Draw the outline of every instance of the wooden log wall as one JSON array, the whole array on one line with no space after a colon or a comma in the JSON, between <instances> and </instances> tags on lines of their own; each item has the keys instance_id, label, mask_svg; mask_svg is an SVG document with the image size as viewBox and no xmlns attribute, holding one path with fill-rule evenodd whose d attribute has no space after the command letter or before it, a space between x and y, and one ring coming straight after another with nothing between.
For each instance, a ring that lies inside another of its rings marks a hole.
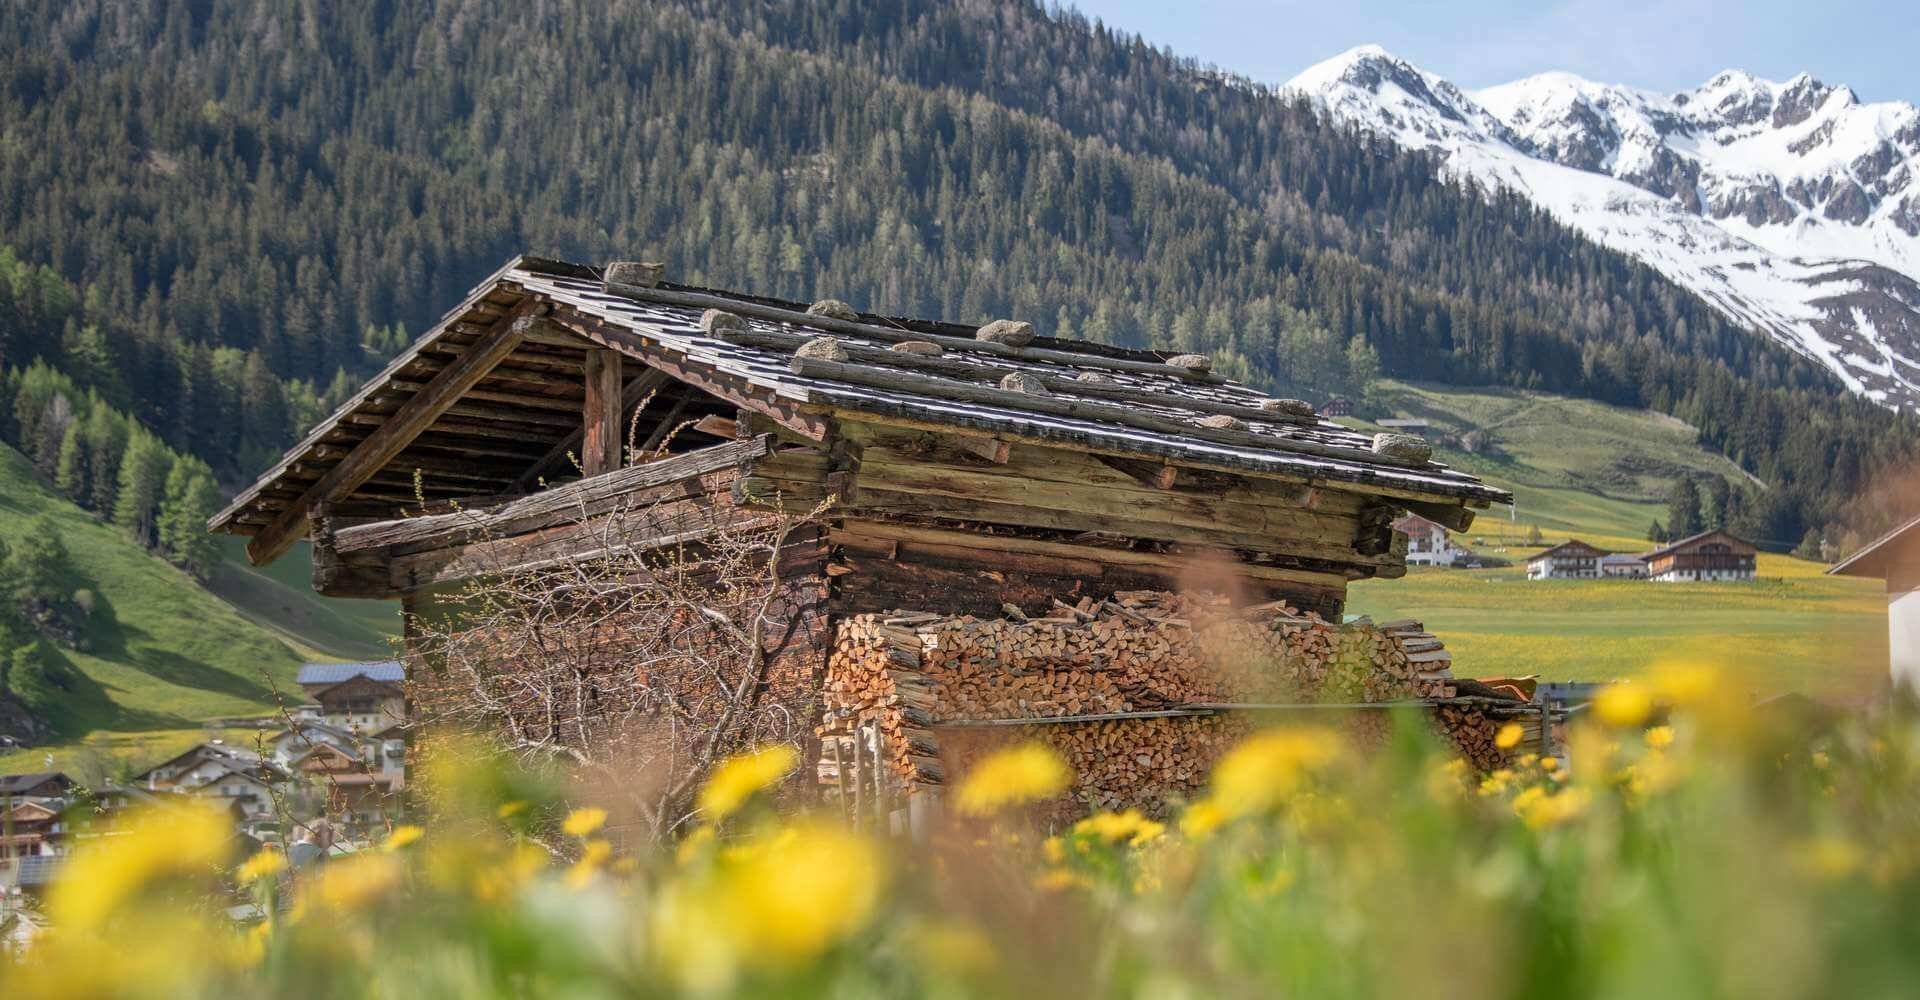
<instances>
[{"instance_id":1,"label":"wooden log wall","mask_svg":"<svg viewBox=\"0 0 1920 1000\"><path fill-rule=\"evenodd\" d=\"M1238 590L1249 604L1281 599L1331 619L1340 615L1350 579L1404 574L1405 541L1389 525L1398 508L1360 495L1304 484L1229 475L977 436L938 433L841 420L831 449L788 446L756 461L735 491L742 503L805 505L836 497L837 606L844 614L887 607L927 607L953 612L992 613L1005 601L1037 613L1056 595L1101 597L1127 589Z\"/></svg>"},{"instance_id":2,"label":"wooden log wall","mask_svg":"<svg viewBox=\"0 0 1920 1000\"><path fill-rule=\"evenodd\" d=\"M1259 706L1333 705L1342 709L1304 713L1310 721L1344 728L1361 745L1384 741L1392 721L1386 712L1344 707L1457 696L1444 646L1415 621L1337 625L1282 603L1239 609L1223 596L1140 591L1057 603L1049 616L987 619L922 612L865 613L840 620L827 671L820 737L829 742L870 727L881 731L894 778L902 786L938 784L962 772L974 756L1014 739L1041 739L1059 750L1075 770L1075 787L1051 812L1062 819L1091 810L1135 807L1162 814L1170 798L1199 794L1220 752L1254 728L1303 715ZM1487 711L1434 717L1442 730L1480 766L1497 766ZM838 775L829 767L821 776L832 784Z\"/></svg>"}]
</instances>

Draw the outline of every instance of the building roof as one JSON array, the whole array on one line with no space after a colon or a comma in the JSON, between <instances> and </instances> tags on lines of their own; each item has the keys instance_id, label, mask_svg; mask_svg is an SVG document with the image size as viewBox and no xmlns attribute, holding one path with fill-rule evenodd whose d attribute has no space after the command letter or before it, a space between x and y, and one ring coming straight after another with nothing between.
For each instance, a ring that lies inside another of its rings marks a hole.
<instances>
[{"instance_id":1,"label":"building roof","mask_svg":"<svg viewBox=\"0 0 1920 1000\"><path fill-rule=\"evenodd\" d=\"M57 876L65 860L63 855L29 855L15 859L14 884L23 887L44 887L50 885Z\"/></svg>"},{"instance_id":2,"label":"building roof","mask_svg":"<svg viewBox=\"0 0 1920 1000\"><path fill-rule=\"evenodd\" d=\"M1754 550L1753 544L1721 529L1710 529L1683 538L1643 554L1641 558L1649 561L1694 547L1714 536L1720 536L1732 543L1748 550Z\"/></svg>"},{"instance_id":3,"label":"building roof","mask_svg":"<svg viewBox=\"0 0 1920 1000\"><path fill-rule=\"evenodd\" d=\"M1619 565L1644 564L1646 560L1639 556L1626 553L1609 553L1601 558L1601 565Z\"/></svg>"},{"instance_id":4,"label":"building roof","mask_svg":"<svg viewBox=\"0 0 1920 1000\"><path fill-rule=\"evenodd\" d=\"M546 351L609 347L734 406L753 409L808 437L824 437L827 420L837 412L920 426L965 429L1119 456L1145 456L1195 467L1285 478L1419 501L1482 505L1509 502L1509 494L1442 464L1375 453L1370 437L1313 416L1265 409L1266 395L1192 366L1174 366L1167 354L1040 337L1023 348L979 340L974 326L863 314L851 320L808 314L805 304L669 283L607 291L598 268L520 256L495 273L210 521L211 529L259 537L249 554L263 562L281 551L275 525L302 516L336 466L407 404L438 370L458 364L472 345L492 344L519 319L541 312L560 332L518 342L504 364L516 370L551 361L561 371L570 356ZM480 380L490 404L456 405L420 428L372 478L334 495L334 510L392 517L414 497L515 493L530 470L510 467L511 455L488 464L456 461L461 441L516 431L514 444L564 446L578 427L577 395L556 395L576 383L547 376L547 388L505 385L493 367ZM843 361L796 356L797 347L824 334L834 336L847 354ZM744 321L739 330L705 332L700 317L710 307L732 312ZM939 357L889 350L900 341L928 341L943 349ZM1012 374L1038 381L1039 392L1001 386ZM499 402L531 399L548 408L512 408Z\"/></svg>"},{"instance_id":5,"label":"building roof","mask_svg":"<svg viewBox=\"0 0 1920 1000\"><path fill-rule=\"evenodd\" d=\"M1882 535L1826 570L1826 574L1876 578L1885 578L1888 572L1888 562L1893 555L1900 551L1904 543L1920 539L1920 516L1916 516Z\"/></svg>"},{"instance_id":6,"label":"building roof","mask_svg":"<svg viewBox=\"0 0 1920 1000\"><path fill-rule=\"evenodd\" d=\"M37 772L6 775L0 775L0 796L22 795L39 786L51 782L57 783L63 787L71 787L73 783L64 773L56 771Z\"/></svg>"},{"instance_id":7,"label":"building roof","mask_svg":"<svg viewBox=\"0 0 1920 1000\"><path fill-rule=\"evenodd\" d=\"M405 681L404 665L398 660L334 663L302 663L295 681L301 686L334 685L358 676L365 676L372 680L391 683L400 683Z\"/></svg>"},{"instance_id":8,"label":"building roof","mask_svg":"<svg viewBox=\"0 0 1920 1000\"><path fill-rule=\"evenodd\" d=\"M1578 558L1606 556L1605 551L1577 539L1569 540L1535 554L1527 559L1530 563L1557 556L1564 556Z\"/></svg>"}]
</instances>

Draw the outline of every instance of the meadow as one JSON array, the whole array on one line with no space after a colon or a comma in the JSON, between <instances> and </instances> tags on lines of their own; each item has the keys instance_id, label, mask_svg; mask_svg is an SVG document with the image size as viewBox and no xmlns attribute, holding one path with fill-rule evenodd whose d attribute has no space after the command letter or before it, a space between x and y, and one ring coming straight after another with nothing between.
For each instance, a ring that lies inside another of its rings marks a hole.
<instances>
[{"instance_id":1,"label":"meadow","mask_svg":"<svg viewBox=\"0 0 1920 1000\"><path fill-rule=\"evenodd\" d=\"M1729 462L1700 448L1687 425L1662 415L1520 390L1443 388L1390 382L1383 388L1383 410L1432 422L1437 440L1457 442L1473 430L1486 438L1486 453L1472 454L1442 442L1438 457L1515 493L1515 509L1488 509L1456 541L1512 565L1479 571L1413 567L1403 579L1362 581L1351 586L1348 612L1386 620L1412 616L1445 639L1461 677L1536 675L1548 680L1606 680L1636 676L1661 662L1713 661L1765 693L1801 691L1848 699L1874 690L1885 676L1887 641L1884 599L1874 581L1826 577L1822 563L1762 552L1752 583L1662 585L1622 580L1527 582L1524 560L1542 547L1575 537L1612 551L1641 552L1651 548L1646 528L1666 516L1664 492L1683 471L1741 482L1744 475ZM1537 528L1541 543L1527 541Z\"/></svg>"},{"instance_id":2,"label":"meadow","mask_svg":"<svg viewBox=\"0 0 1920 1000\"><path fill-rule=\"evenodd\" d=\"M712 772L684 837L656 847L623 838L619 806L570 804L557 774L514 767L469 745L444 745L428 762L421 823L396 826L376 848L301 866L276 850L236 856L221 813L194 804L128 817L125 835L86 841L46 901L53 930L0 968L8 998L297 996L624 997L1110 996L1491 997L1909 997L1920 963L1920 721L1907 711L1823 726L1755 710L1733 680L1690 664L1607 689L1574 727L1565 758L1539 758L1519 748L1519 725L1502 732L1508 766L1474 775L1407 715L1383 744L1356 745L1317 724L1259 731L1225 754L1200 798L1043 829L1030 817L1070 787L1068 766L1040 745L1014 745L979 762L950 789L940 815L913 840L849 824L830 800L810 808L778 799L801 763L793 748L775 744L723 762Z\"/></svg>"}]
</instances>

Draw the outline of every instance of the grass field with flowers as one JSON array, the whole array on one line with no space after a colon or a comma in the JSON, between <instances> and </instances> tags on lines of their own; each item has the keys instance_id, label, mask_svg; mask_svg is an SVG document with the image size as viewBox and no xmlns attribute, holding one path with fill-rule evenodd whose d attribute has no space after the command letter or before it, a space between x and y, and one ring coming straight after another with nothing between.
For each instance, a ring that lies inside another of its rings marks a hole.
<instances>
[{"instance_id":1,"label":"grass field with flowers","mask_svg":"<svg viewBox=\"0 0 1920 1000\"><path fill-rule=\"evenodd\" d=\"M671 848L634 854L616 848L606 811L564 806L559 784L494 762L473 746L443 746L427 767L432 820L395 829L382 847L296 873L280 854L228 857L222 816L192 811L153 813L80 849L47 904L55 929L0 973L0 994L10 998L86 996L705 996L1910 997L1920 966L1920 728L1911 713L1820 724L1758 712L1733 682L1705 667L1686 665L1607 689L1571 735L1566 760L1521 755L1493 774L1473 774L1408 723L1386 747L1362 753L1312 725L1258 732L1219 761L1205 796L1153 816L1099 813L1067 829L1035 829L1028 807L1061 793L1070 775L1046 749L1018 745L982 762L951 791L946 820L920 843L847 827L836 810L773 797L801 763L790 748L770 747L720 765L701 794L700 824ZM251 897L271 916L249 927L229 924L221 909Z\"/></svg>"}]
</instances>

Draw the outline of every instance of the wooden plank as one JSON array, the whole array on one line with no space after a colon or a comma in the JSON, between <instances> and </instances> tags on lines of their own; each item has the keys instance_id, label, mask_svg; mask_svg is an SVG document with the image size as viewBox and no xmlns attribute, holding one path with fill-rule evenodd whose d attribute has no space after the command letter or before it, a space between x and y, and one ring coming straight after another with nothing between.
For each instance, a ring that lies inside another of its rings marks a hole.
<instances>
[{"instance_id":1,"label":"wooden plank","mask_svg":"<svg viewBox=\"0 0 1920 1000\"><path fill-rule=\"evenodd\" d=\"M847 518L843 530L849 534L912 545L920 551L935 553L945 550L959 550L986 555L989 560L1021 555L1050 557L1068 565L1108 564L1152 570L1178 580L1193 569L1193 554L1174 555L1005 536L984 536L979 534ZM1296 583L1345 589L1346 578L1338 574L1273 568L1246 563L1227 553L1212 553L1234 572L1255 581Z\"/></svg>"},{"instance_id":2,"label":"wooden plank","mask_svg":"<svg viewBox=\"0 0 1920 1000\"><path fill-rule=\"evenodd\" d=\"M587 351L585 374L585 397L582 407L582 471L585 476L594 477L617 469L622 465L620 424L623 410L622 354L602 347Z\"/></svg>"},{"instance_id":3,"label":"wooden plank","mask_svg":"<svg viewBox=\"0 0 1920 1000\"><path fill-rule=\"evenodd\" d=\"M307 531L309 509L314 502L340 499L358 487L408 445L423 430L518 347L535 320L534 311L545 307L530 298L495 321L489 336L436 375L425 389L413 395L401 408L276 517L250 540L247 549L248 560L258 566L274 560Z\"/></svg>"},{"instance_id":4,"label":"wooden plank","mask_svg":"<svg viewBox=\"0 0 1920 1000\"><path fill-rule=\"evenodd\" d=\"M709 447L656 462L632 466L543 491L490 508L474 508L455 513L339 528L334 535L334 544L341 554L400 545L432 544L443 539L474 534L521 532L558 523L554 518L571 518L587 506L606 499L615 499L736 466L767 453L772 440L763 436Z\"/></svg>"}]
</instances>

